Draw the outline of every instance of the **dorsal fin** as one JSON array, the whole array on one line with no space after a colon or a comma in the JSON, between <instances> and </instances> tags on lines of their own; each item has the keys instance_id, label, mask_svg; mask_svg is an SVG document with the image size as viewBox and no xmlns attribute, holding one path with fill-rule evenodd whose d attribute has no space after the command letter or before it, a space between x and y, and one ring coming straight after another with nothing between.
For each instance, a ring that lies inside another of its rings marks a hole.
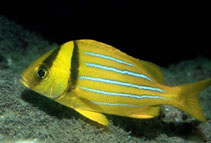
<instances>
[{"instance_id":1,"label":"dorsal fin","mask_svg":"<svg viewBox=\"0 0 211 143\"><path fill-rule=\"evenodd\" d=\"M149 74L153 79L159 83L163 84L164 79L163 78L163 74L159 66L157 66L157 65L147 61L139 60L138 59L138 64L144 68Z\"/></svg>"},{"instance_id":2,"label":"dorsal fin","mask_svg":"<svg viewBox=\"0 0 211 143\"><path fill-rule=\"evenodd\" d=\"M85 40L77 40L78 42L90 45L90 44L95 46L93 47L97 47L103 49L107 51L111 51L117 55L118 55L128 61L131 61L135 63L142 68L145 69L145 70L152 79L159 83L163 83L163 76L162 72L158 66L150 62L145 61L134 58L132 56L128 55L125 53L116 48L104 43L93 40L83 39Z\"/></svg>"}]
</instances>

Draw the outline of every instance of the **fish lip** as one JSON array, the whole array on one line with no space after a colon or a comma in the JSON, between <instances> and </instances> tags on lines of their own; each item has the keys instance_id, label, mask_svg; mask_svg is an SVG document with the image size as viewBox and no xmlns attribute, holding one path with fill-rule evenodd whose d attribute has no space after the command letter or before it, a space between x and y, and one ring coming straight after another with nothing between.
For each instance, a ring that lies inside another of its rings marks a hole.
<instances>
[{"instance_id":1,"label":"fish lip","mask_svg":"<svg viewBox=\"0 0 211 143\"><path fill-rule=\"evenodd\" d=\"M25 87L29 88L29 85L25 77L23 76L22 75L20 81Z\"/></svg>"}]
</instances>

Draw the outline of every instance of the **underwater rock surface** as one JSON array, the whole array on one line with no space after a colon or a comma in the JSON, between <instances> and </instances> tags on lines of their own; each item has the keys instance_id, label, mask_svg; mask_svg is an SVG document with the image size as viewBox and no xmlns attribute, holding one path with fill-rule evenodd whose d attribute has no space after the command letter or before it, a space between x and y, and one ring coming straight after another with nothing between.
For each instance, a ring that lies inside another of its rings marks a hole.
<instances>
[{"instance_id":1,"label":"underwater rock surface","mask_svg":"<svg viewBox=\"0 0 211 143\"><path fill-rule=\"evenodd\" d=\"M21 72L35 59L50 49L59 45L55 44L51 44L38 35L28 31L13 22L2 16L0 16L0 143L14 143L18 140L34 141L44 143L82 143L86 142L123 143L135 143L139 142L146 143L154 143L158 142L167 143L184 143L211 142L211 108L211 87L208 88L201 93L199 97L202 108L207 120L207 123L200 123L185 113L173 107L165 105L162 108L160 116L153 119L144 120L108 115L106 115L111 123L108 127L104 127L85 118L74 111L25 88L19 81ZM170 85L177 85L196 81L211 77L211 59L199 58L193 60L180 62L176 65L172 65L167 68L162 68L163 72L164 72L165 84Z\"/></svg>"}]
</instances>

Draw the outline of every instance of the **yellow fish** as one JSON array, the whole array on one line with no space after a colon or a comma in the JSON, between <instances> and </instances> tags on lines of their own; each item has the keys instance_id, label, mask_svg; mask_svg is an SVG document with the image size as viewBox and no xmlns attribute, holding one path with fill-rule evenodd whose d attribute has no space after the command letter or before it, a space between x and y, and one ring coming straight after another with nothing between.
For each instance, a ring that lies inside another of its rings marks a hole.
<instances>
[{"instance_id":1,"label":"yellow fish","mask_svg":"<svg viewBox=\"0 0 211 143\"><path fill-rule=\"evenodd\" d=\"M68 42L57 48L51 50L32 63L22 74L22 83L27 87L57 102L73 109L86 117L103 125L108 125L108 119L101 113L104 113L140 119L153 118L159 114L159 110L161 105L165 104L174 106L188 113L200 121L204 121L206 120L202 112L198 99L198 94L210 85L211 85L211 78L190 84L187 84L179 86L167 86L163 84L163 78L162 73L159 67L152 63L134 58L109 45L92 40L77 40Z\"/></svg>"}]
</instances>

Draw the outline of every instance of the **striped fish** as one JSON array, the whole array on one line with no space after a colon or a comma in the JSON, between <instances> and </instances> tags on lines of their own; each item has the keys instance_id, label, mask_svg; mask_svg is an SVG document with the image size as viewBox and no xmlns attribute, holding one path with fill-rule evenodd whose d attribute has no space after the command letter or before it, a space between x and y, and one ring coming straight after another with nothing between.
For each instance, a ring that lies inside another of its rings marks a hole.
<instances>
[{"instance_id":1,"label":"striped fish","mask_svg":"<svg viewBox=\"0 0 211 143\"><path fill-rule=\"evenodd\" d=\"M68 42L57 48L51 50L42 56L34 62L23 72L21 82L27 87L51 99L75 110L86 117L103 125L108 125L108 121L102 113L110 114L134 118L153 118L159 114L160 105L166 104L174 106L188 113L200 121L205 121L205 118L203 114L197 97L199 93L210 85L211 85L211 79L203 80L195 83L178 86L167 86L163 84L163 77L160 68L154 64L149 62L136 59L124 53L113 47L103 43L92 40L79 40Z\"/></svg>"}]
</instances>

